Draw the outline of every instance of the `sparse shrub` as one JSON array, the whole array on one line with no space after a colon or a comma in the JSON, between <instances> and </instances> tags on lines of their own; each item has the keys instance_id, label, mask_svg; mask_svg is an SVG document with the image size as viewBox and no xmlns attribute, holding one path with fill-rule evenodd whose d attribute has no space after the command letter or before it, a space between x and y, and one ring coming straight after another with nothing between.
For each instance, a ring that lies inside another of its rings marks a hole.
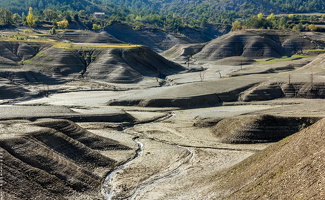
<instances>
[{"instance_id":1,"label":"sparse shrub","mask_svg":"<svg viewBox=\"0 0 325 200\"><path fill-rule=\"evenodd\" d=\"M50 28L50 33L51 35L55 35L56 34L56 30L54 26L51 30Z\"/></svg>"}]
</instances>

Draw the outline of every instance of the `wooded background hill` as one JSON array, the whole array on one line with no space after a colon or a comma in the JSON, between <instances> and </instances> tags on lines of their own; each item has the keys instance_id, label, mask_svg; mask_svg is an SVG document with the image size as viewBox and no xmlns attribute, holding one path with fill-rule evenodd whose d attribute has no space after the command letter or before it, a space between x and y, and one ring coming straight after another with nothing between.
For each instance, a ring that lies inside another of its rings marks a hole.
<instances>
[{"instance_id":1,"label":"wooded background hill","mask_svg":"<svg viewBox=\"0 0 325 200\"><path fill-rule=\"evenodd\" d=\"M30 7L40 10L48 8L54 9L75 10L85 10L89 13L92 13L96 11L104 11L121 17L125 17L130 14L142 16L153 15L178 15L184 18L200 19L204 23L203 19L211 21L224 22L240 16L246 17L252 15L257 14L261 12L265 14L276 13L274 14L287 13L300 13L323 12L325 9L325 2L321 0L294 0L290 1L286 0L205 0L198 1L181 0L0 0L0 7L4 7L9 9L13 12L16 12L22 14L23 12L27 13L27 8Z\"/></svg>"}]
</instances>

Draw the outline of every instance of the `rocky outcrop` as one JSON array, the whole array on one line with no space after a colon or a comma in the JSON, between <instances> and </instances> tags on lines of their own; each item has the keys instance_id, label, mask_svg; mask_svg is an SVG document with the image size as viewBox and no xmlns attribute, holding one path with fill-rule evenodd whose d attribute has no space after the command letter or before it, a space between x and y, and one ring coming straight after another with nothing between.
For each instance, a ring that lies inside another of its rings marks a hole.
<instances>
[{"instance_id":1,"label":"rocky outcrop","mask_svg":"<svg viewBox=\"0 0 325 200\"><path fill-rule=\"evenodd\" d=\"M0 71L0 77L8 80L12 83L17 84L21 84L25 85L32 84L57 84L62 83L65 81L48 76L42 73L29 70L22 70L24 69L18 70L11 70L7 69L9 70L4 70Z\"/></svg>"},{"instance_id":2,"label":"rocky outcrop","mask_svg":"<svg viewBox=\"0 0 325 200\"><path fill-rule=\"evenodd\" d=\"M71 121L62 119L55 119L51 120L43 119L44 120L39 120L33 124L38 126L50 128L54 129L63 133L72 138L93 149L102 150L129 150L130 148L126 146L122 145L116 141L108 138L99 136L92 133L82 128L76 124Z\"/></svg>"}]
</instances>

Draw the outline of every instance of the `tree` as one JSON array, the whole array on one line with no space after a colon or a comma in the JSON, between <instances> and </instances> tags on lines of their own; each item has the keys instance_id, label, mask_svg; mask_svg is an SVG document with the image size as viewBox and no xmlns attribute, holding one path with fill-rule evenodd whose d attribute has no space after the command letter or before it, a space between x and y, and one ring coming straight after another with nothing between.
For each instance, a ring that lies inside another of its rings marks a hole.
<instances>
[{"instance_id":1,"label":"tree","mask_svg":"<svg viewBox=\"0 0 325 200\"><path fill-rule=\"evenodd\" d=\"M58 22L57 21L57 26L62 29L64 28L64 29L68 27L69 23L67 20L63 20Z\"/></svg>"},{"instance_id":2,"label":"tree","mask_svg":"<svg viewBox=\"0 0 325 200\"><path fill-rule=\"evenodd\" d=\"M56 34L56 30L54 26L51 30L50 28L50 33L51 35L55 35Z\"/></svg>"},{"instance_id":3,"label":"tree","mask_svg":"<svg viewBox=\"0 0 325 200\"><path fill-rule=\"evenodd\" d=\"M77 22L79 22L79 15L77 14L74 15L74 20Z\"/></svg>"},{"instance_id":4,"label":"tree","mask_svg":"<svg viewBox=\"0 0 325 200\"><path fill-rule=\"evenodd\" d=\"M316 28L315 24L311 24L307 26L307 30L314 31L318 30L317 29L317 26Z\"/></svg>"},{"instance_id":5,"label":"tree","mask_svg":"<svg viewBox=\"0 0 325 200\"><path fill-rule=\"evenodd\" d=\"M265 19L272 21L270 20L274 20L275 18L275 17L274 13L272 13Z\"/></svg>"},{"instance_id":6,"label":"tree","mask_svg":"<svg viewBox=\"0 0 325 200\"><path fill-rule=\"evenodd\" d=\"M208 20L204 17L200 17L202 18L199 18L200 23L200 27L203 29L206 29L208 24Z\"/></svg>"},{"instance_id":7,"label":"tree","mask_svg":"<svg viewBox=\"0 0 325 200\"><path fill-rule=\"evenodd\" d=\"M12 18L14 22L18 22L17 21L22 19L22 17L17 13L16 13L12 15Z\"/></svg>"},{"instance_id":8,"label":"tree","mask_svg":"<svg viewBox=\"0 0 325 200\"><path fill-rule=\"evenodd\" d=\"M298 23L300 24L294 26L292 29L295 31L302 31L304 28L302 23Z\"/></svg>"},{"instance_id":9,"label":"tree","mask_svg":"<svg viewBox=\"0 0 325 200\"><path fill-rule=\"evenodd\" d=\"M257 16L258 19L263 19L264 17L263 13L259 13Z\"/></svg>"},{"instance_id":10,"label":"tree","mask_svg":"<svg viewBox=\"0 0 325 200\"><path fill-rule=\"evenodd\" d=\"M31 7L29 7L28 17L27 15L26 20L29 27L31 27L35 26L35 21L33 12L33 8Z\"/></svg>"},{"instance_id":11,"label":"tree","mask_svg":"<svg viewBox=\"0 0 325 200\"><path fill-rule=\"evenodd\" d=\"M10 25L12 22L13 21L12 18L13 15L11 11L5 8L1 8L0 11L0 23L3 25Z\"/></svg>"},{"instance_id":12,"label":"tree","mask_svg":"<svg viewBox=\"0 0 325 200\"><path fill-rule=\"evenodd\" d=\"M65 18L70 24L72 21L72 19L70 14L68 12L65 17Z\"/></svg>"},{"instance_id":13,"label":"tree","mask_svg":"<svg viewBox=\"0 0 325 200\"><path fill-rule=\"evenodd\" d=\"M95 24L93 24L92 29L95 31L99 30L100 28L101 30L101 25Z\"/></svg>"},{"instance_id":14,"label":"tree","mask_svg":"<svg viewBox=\"0 0 325 200\"><path fill-rule=\"evenodd\" d=\"M45 9L43 12L44 15L46 20L51 21L53 21L57 19L58 17L57 12L55 10L49 9Z\"/></svg>"},{"instance_id":15,"label":"tree","mask_svg":"<svg viewBox=\"0 0 325 200\"><path fill-rule=\"evenodd\" d=\"M325 20L325 15L324 13L321 17L322 20Z\"/></svg>"},{"instance_id":16,"label":"tree","mask_svg":"<svg viewBox=\"0 0 325 200\"><path fill-rule=\"evenodd\" d=\"M282 17L279 19L278 26L280 28L286 28L288 24L287 21L288 20L284 17Z\"/></svg>"},{"instance_id":17,"label":"tree","mask_svg":"<svg viewBox=\"0 0 325 200\"><path fill-rule=\"evenodd\" d=\"M87 12L84 10L80 10L78 13L79 17L86 17L87 16Z\"/></svg>"},{"instance_id":18,"label":"tree","mask_svg":"<svg viewBox=\"0 0 325 200\"><path fill-rule=\"evenodd\" d=\"M230 30L235 31L243 29L242 28L241 24L237 19L236 21L232 23L232 29Z\"/></svg>"}]
</instances>

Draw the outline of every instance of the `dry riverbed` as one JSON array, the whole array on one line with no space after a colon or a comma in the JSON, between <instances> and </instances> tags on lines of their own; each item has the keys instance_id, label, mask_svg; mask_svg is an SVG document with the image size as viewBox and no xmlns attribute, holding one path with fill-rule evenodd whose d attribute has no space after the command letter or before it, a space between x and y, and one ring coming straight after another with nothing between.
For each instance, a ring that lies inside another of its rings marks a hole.
<instances>
[{"instance_id":1,"label":"dry riverbed","mask_svg":"<svg viewBox=\"0 0 325 200\"><path fill-rule=\"evenodd\" d=\"M167 112L159 110L149 109L145 109L132 107L131 113L136 113L137 118L144 119L148 116L155 115L158 120L148 123L141 123L121 131L99 128L97 129L89 124L80 123L79 125L89 129L93 133L119 141L122 144L130 147L134 150L128 151L112 151L105 153L111 157L120 162L120 166L103 178L103 188L102 192L107 199L201 199L210 196L209 198L217 197L222 194L222 191L213 191L216 181L211 178L218 171L229 167L243 160L258 151L263 149L270 144L233 145L220 143L209 128L203 128L192 126L198 117L218 116L223 117L261 110L270 109L268 105L258 106L231 106L222 108L218 107L207 109L175 110ZM169 115L169 117L159 118L164 115ZM126 110L131 108L124 107Z\"/></svg>"},{"instance_id":2,"label":"dry riverbed","mask_svg":"<svg viewBox=\"0 0 325 200\"><path fill-rule=\"evenodd\" d=\"M136 93L136 91L123 92L99 91L78 92L54 94L47 98L24 102L30 106L42 104L68 107L74 112L87 115L117 112L124 112L132 116L137 122L133 125L122 125L118 123L94 123L90 122L77 124L97 135L115 140L121 144L130 148L129 150L118 150L100 151L101 154L117 161L117 166L102 177L102 187L101 192L105 199L209 199L220 198L227 194L227 191L215 190L219 182L213 178L218 171L228 168L270 145L270 143L254 144L225 144L220 142L210 127L194 126L197 122L208 119L228 118L243 115L253 115L261 113L270 113L288 115L292 113L299 116L309 114L300 112L295 108L308 106L313 114L315 109L322 109L318 106L322 100L313 100L314 102L302 100L292 100L288 99L263 102L225 104L221 106L206 108L187 109L169 108L120 107L107 106L105 102L117 97Z\"/></svg>"}]
</instances>

